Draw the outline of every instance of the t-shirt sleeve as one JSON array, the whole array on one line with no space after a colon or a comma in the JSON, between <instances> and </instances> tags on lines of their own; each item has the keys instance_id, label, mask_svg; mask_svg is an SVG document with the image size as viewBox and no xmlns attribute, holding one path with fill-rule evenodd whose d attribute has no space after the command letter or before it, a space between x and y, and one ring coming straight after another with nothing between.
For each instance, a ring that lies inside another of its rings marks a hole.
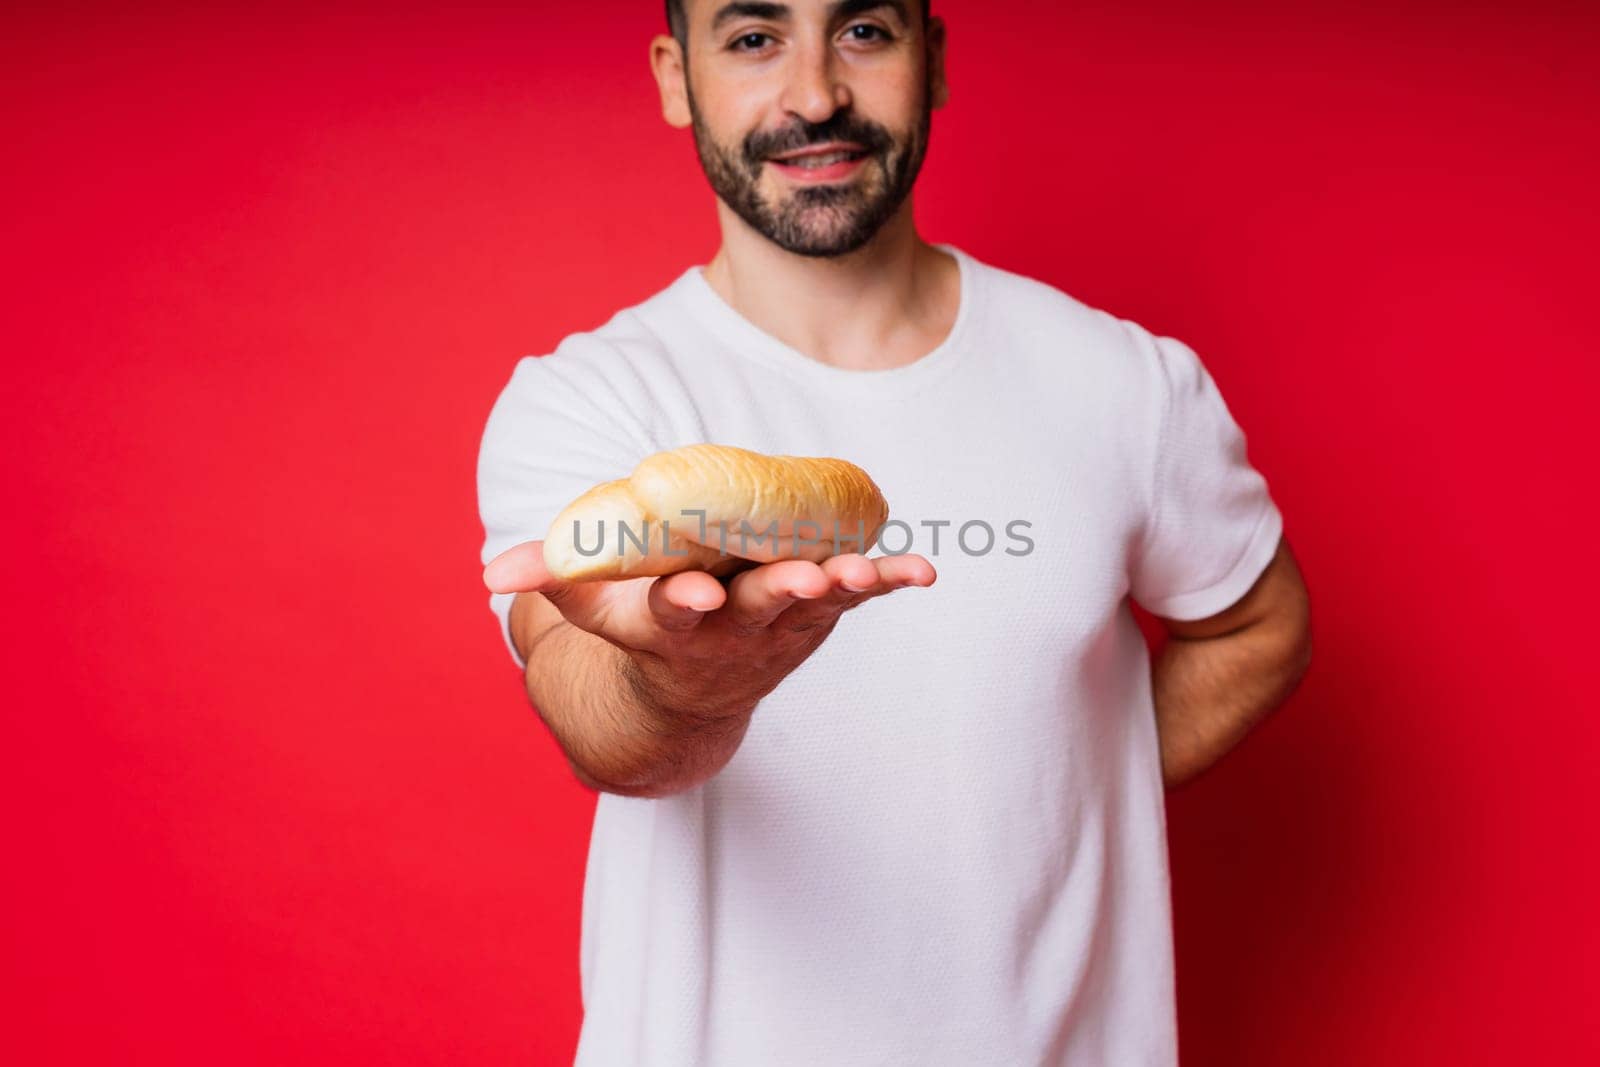
<instances>
[{"instance_id":1,"label":"t-shirt sleeve","mask_svg":"<svg viewBox=\"0 0 1600 1067\"><path fill-rule=\"evenodd\" d=\"M482 438L477 469L479 513L485 533L480 559L484 565L507 549L529 540L544 540L555 517L570 502L597 483L627 476L642 458L654 451L647 431L616 402L616 393L606 386L606 366L597 359L594 345L570 338L551 356L521 358L490 412ZM488 602L514 663L526 667L511 639L508 624L514 593L489 593Z\"/></svg>"},{"instance_id":2,"label":"t-shirt sleeve","mask_svg":"<svg viewBox=\"0 0 1600 1067\"><path fill-rule=\"evenodd\" d=\"M1284 521L1264 478L1248 461L1245 435L1233 418L1209 372L1189 345L1170 337L1154 337L1163 398L1148 511L1130 577L1132 598L1154 615L1179 620L1201 619L1230 607L1247 593L1275 554Z\"/></svg>"}]
</instances>

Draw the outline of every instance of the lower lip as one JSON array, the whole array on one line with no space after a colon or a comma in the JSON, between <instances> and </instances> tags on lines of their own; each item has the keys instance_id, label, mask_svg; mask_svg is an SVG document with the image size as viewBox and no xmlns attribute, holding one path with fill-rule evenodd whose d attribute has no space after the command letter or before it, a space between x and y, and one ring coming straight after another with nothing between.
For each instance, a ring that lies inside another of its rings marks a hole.
<instances>
[{"instance_id":1,"label":"lower lip","mask_svg":"<svg viewBox=\"0 0 1600 1067\"><path fill-rule=\"evenodd\" d=\"M794 181L805 183L815 183L835 181L850 177L859 171L867 161L869 156L863 155L855 159L842 161L821 167L807 168L791 165L779 160L768 160L778 171Z\"/></svg>"}]
</instances>

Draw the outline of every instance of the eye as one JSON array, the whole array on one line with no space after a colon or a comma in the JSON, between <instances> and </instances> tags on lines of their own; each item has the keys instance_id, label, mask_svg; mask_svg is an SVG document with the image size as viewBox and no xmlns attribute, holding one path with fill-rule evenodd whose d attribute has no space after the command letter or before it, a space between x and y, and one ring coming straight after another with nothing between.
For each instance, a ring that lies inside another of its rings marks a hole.
<instances>
[{"instance_id":1,"label":"eye","mask_svg":"<svg viewBox=\"0 0 1600 1067\"><path fill-rule=\"evenodd\" d=\"M883 27L870 23L856 23L847 28L846 33L853 41L867 42L877 40L891 40L891 35Z\"/></svg>"},{"instance_id":2,"label":"eye","mask_svg":"<svg viewBox=\"0 0 1600 1067\"><path fill-rule=\"evenodd\" d=\"M741 35L732 41L729 46L730 50L739 51L752 51L759 50L764 43L771 40L768 34L757 32L750 32Z\"/></svg>"}]
</instances>

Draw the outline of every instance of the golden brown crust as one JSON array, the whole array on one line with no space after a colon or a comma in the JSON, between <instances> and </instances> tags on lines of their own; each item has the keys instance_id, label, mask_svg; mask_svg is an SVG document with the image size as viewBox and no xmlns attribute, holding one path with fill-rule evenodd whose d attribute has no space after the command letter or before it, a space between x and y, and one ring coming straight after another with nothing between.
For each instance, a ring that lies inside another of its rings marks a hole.
<instances>
[{"instance_id":1,"label":"golden brown crust","mask_svg":"<svg viewBox=\"0 0 1600 1067\"><path fill-rule=\"evenodd\" d=\"M731 445L696 444L650 455L641 461L629 477L595 486L568 505L553 523L545 542L545 562L555 576L575 581L659 575L690 569L727 573L753 561L800 557L818 562L842 551L866 551L888 517L888 505L879 489L861 468L843 459L763 454ZM578 553L574 532L591 555Z\"/></svg>"}]
</instances>

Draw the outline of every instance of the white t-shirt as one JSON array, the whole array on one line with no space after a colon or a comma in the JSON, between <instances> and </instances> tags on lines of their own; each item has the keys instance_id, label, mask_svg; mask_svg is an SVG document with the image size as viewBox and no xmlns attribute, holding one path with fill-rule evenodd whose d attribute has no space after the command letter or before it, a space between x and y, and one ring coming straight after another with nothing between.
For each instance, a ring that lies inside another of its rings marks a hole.
<instances>
[{"instance_id":1,"label":"white t-shirt","mask_svg":"<svg viewBox=\"0 0 1600 1067\"><path fill-rule=\"evenodd\" d=\"M847 613L823 645L758 706L743 744L722 772L700 787L663 799L599 796L583 894L580 1065L752 1067L886 1065L1169 1065L1176 1061L1173 953L1162 784L1146 645L1126 598L1173 619L1203 618L1237 602L1267 566L1283 521L1214 382L1190 347L943 244L961 265L960 313L947 341L911 365L883 371L839 370L806 357L741 317L692 266L664 290L541 358L520 359L487 420L478 470L485 561L522 540L543 539L556 512L594 483L626 476L644 455L700 441L778 454L844 457L862 466L885 493L893 521L872 553L918 551L937 567L934 586L899 591ZM509 594L489 597L508 645Z\"/></svg>"}]
</instances>

